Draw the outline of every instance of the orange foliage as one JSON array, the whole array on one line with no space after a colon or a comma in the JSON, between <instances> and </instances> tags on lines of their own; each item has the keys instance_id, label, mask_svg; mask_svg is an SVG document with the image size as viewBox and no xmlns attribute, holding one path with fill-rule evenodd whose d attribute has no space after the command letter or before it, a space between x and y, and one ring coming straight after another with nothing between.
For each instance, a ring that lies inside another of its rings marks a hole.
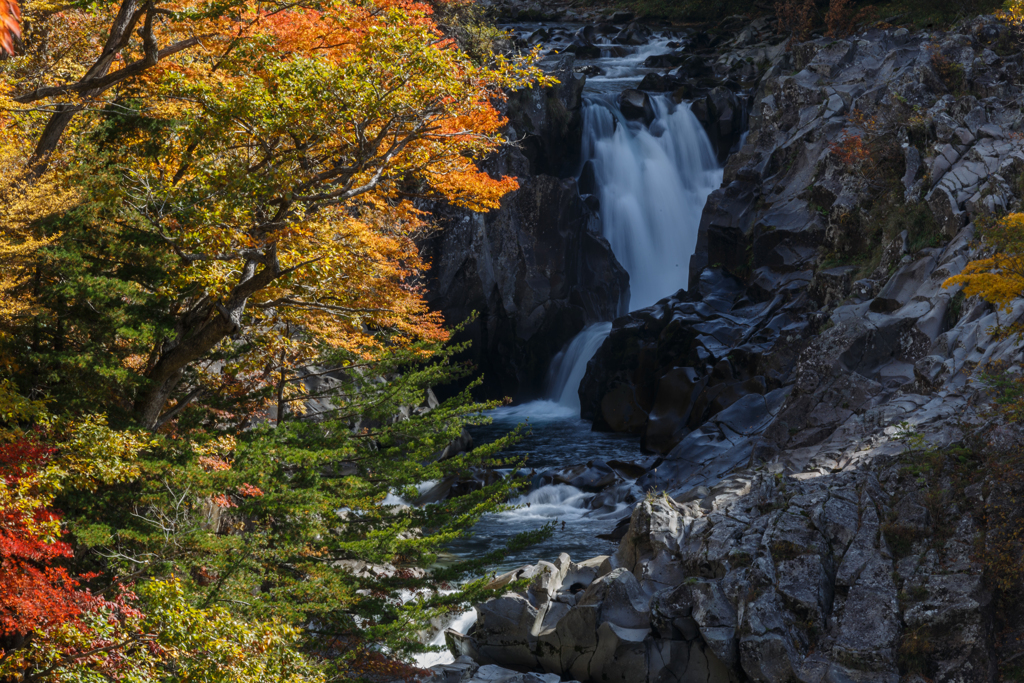
<instances>
[{"instance_id":1,"label":"orange foliage","mask_svg":"<svg viewBox=\"0 0 1024 683\"><path fill-rule=\"evenodd\" d=\"M862 136L849 134L844 131L843 135L838 142L833 142L829 143L829 148L832 154L836 156L840 163L847 166L857 166L870 158L870 152L864 142Z\"/></svg>"},{"instance_id":2,"label":"orange foliage","mask_svg":"<svg viewBox=\"0 0 1024 683\"><path fill-rule=\"evenodd\" d=\"M1012 311L1014 301L1024 295L1024 213L1011 213L993 224L978 229L985 241L985 247L991 250L990 255L968 263L958 275L948 278L942 285L946 288L962 285L966 296L978 296L1008 313Z\"/></svg>"},{"instance_id":3,"label":"orange foliage","mask_svg":"<svg viewBox=\"0 0 1024 683\"><path fill-rule=\"evenodd\" d=\"M830 151L842 165L848 166L866 180L870 185L879 186L884 183L893 170L894 156L901 160L900 148L893 138L899 126L907 121L897 121L895 117L887 117L876 114L870 115L859 109L855 109L847 116L852 128L843 130L838 141L829 144Z\"/></svg>"},{"instance_id":4,"label":"orange foliage","mask_svg":"<svg viewBox=\"0 0 1024 683\"><path fill-rule=\"evenodd\" d=\"M14 51L13 44L13 37L21 35L20 30L20 24L21 16L18 3L14 0L0 0L0 53L5 52L12 55Z\"/></svg>"}]
</instances>

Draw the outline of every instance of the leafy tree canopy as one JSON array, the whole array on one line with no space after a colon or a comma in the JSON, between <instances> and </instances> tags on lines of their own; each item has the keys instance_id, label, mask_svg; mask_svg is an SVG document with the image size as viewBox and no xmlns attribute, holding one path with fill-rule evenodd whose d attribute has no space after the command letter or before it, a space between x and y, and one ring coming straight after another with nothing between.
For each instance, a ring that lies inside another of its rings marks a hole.
<instances>
[{"instance_id":1,"label":"leafy tree canopy","mask_svg":"<svg viewBox=\"0 0 1024 683\"><path fill-rule=\"evenodd\" d=\"M480 172L477 162L504 143L499 108L507 90L545 81L528 55L510 59L477 46L471 57L436 26L430 5L406 0L307 0L285 3L238 0L134 0L23 4L0 0L0 48L12 54L0 61L0 438L0 675L2 681L320 681L401 672L430 620L488 595L480 574L502 551L464 563L444 555L445 547L513 495L516 464L499 459L505 439L454 455L444 449L491 406L474 404L467 391L439 405L430 389L471 372L453 363L448 331L424 303L417 237L431 226L416 201L435 197L477 211L492 209L517 181ZM465 479L484 472L455 497L427 505L386 505L395 493L413 501L426 481ZM515 540L529 544L545 530Z\"/></svg>"}]
</instances>

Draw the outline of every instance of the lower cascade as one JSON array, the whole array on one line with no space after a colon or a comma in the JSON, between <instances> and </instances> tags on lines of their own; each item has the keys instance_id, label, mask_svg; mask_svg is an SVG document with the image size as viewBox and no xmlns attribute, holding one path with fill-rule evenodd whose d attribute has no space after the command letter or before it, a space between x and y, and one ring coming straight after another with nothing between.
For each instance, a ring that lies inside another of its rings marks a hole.
<instances>
[{"instance_id":1,"label":"lower cascade","mask_svg":"<svg viewBox=\"0 0 1024 683\"><path fill-rule=\"evenodd\" d=\"M586 365L611 331L611 323L598 323L589 326L573 339L566 348L553 359L549 373L548 394L559 406L570 409L572 417L578 417L580 404L577 391L586 369Z\"/></svg>"}]
</instances>

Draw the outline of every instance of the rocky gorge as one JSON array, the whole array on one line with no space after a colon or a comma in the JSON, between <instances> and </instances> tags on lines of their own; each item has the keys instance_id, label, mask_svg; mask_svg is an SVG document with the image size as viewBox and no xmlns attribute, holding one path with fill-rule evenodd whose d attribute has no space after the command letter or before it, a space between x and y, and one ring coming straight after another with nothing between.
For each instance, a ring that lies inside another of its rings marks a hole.
<instances>
[{"instance_id":1,"label":"rocky gorge","mask_svg":"<svg viewBox=\"0 0 1024 683\"><path fill-rule=\"evenodd\" d=\"M546 29L559 86L512 97L509 121L524 144L495 161L496 170L521 174L522 188L502 209L486 216L454 215L435 243L435 304L450 317L481 310L474 334L480 359L490 359L499 393L535 398L551 358L590 322L611 321L610 331L587 365L578 393L580 412L598 430L635 435L645 455L629 463L592 461L558 477L601 496L616 489L633 510L608 535L618 546L599 557L556 556L518 568L494 581L513 590L478 606L476 623L465 633L449 629L445 640L456 661L433 668L431 681L815 682L1015 680L1012 667L1023 655L1024 617L1007 607L994 559L1022 513L1014 501L1024 489L1019 471L995 466L985 450L1022 439L1016 426L991 421L983 372L1021 373L1020 340L997 330L1024 314L1024 299L1003 311L942 284L985 250L975 239L976 226L1020 204L1024 171L1024 62L1011 45L1006 24L981 16L945 34L878 27L846 39L820 37L789 45L768 21L734 22L713 36L683 31L636 86L619 91L615 100L623 119L654 127L656 97L670 97L690 108L725 167L723 180L704 205L685 288L626 316L627 275L595 225L604 210L580 165L563 161L575 153L587 60L606 46L649 43L652 30L639 24L595 24L564 32Z\"/></svg>"}]
</instances>

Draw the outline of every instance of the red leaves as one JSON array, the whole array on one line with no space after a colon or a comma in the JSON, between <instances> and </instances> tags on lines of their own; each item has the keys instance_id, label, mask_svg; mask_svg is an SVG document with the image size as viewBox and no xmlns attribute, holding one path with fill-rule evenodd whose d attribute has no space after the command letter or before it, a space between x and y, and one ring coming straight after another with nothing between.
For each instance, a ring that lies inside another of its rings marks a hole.
<instances>
[{"instance_id":1,"label":"red leaves","mask_svg":"<svg viewBox=\"0 0 1024 683\"><path fill-rule=\"evenodd\" d=\"M26 634L32 631L76 619L92 600L92 595L78 589L78 583L63 567L50 566L51 562L72 555L70 547L64 542L45 543L36 538L20 536L16 533L4 528L0 533L0 635Z\"/></svg>"},{"instance_id":2,"label":"red leaves","mask_svg":"<svg viewBox=\"0 0 1024 683\"><path fill-rule=\"evenodd\" d=\"M20 486L45 464L55 450L26 440L0 446L0 520L0 635L24 634L76 619L95 600L89 593L78 589L78 580L68 574L67 569L52 564L73 555L69 544L41 537L38 530L59 519L52 510L24 505L26 491Z\"/></svg>"},{"instance_id":3,"label":"red leaves","mask_svg":"<svg viewBox=\"0 0 1024 683\"><path fill-rule=\"evenodd\" d=\"M850 135L845 133L840 141L829 143L830 150L843 165L851 166L855 166L865 161L870 158L870 152L863 139L860 135Z\"/></svg>"}]
</instances>

